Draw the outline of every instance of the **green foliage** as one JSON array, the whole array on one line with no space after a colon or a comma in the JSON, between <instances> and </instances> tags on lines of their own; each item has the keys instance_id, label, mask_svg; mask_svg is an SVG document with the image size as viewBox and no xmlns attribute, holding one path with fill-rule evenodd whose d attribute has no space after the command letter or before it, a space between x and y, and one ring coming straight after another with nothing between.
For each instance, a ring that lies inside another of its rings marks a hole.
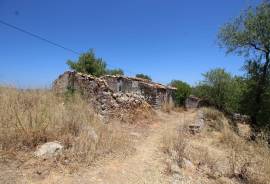
<instances>
[{"instance_id":1,"label":"green foliage","mask_svg":"<svg viewBox=\"0 0 270 184\"><path fill-rule=\"evenodd\" d=\"M242 102L240 103L242 104L241 108L242 112L248 114L252 117L256 117L257 123L256 121L256 126L261 127L266 127L270 128L270 79L270 75L267 75L266 79L266 83L264 86L263 93L262 91L261 96L262 100L260 104L257 101L256 97L257 93L260 89L260 84L257 82L259 81L261 76L262 68L263 67L260 62L251 60L250 60L246 62L245 69L247 72L246 78L245 83L246 81L246 87ZM258 112L257 113L257 109L262 109Z\"/></svg>"},{"instance_id":2,"label":"green foliage","mask_svg":"<svg viewBox=\"0 0 270 184\"><path fill-rule=\"evenodd\" d=\"M106 74L113 75L124 75L124 71L121 69L107 69L106 67L107 65L105 61L101 58L97 58L92 50L89 51L81 55L77 61L74 61L68 60L67 63L71 69L76 71L79 72L93 75L99 77Z\"/></svg>"},{"instance_id":3,"label":"green foliage","mask_svg":"<svg viewBox=\"0 0 270 184\"><path fill-rule=\"evenodd\" d=\"M172 80L170 84L174 87L178 89L174 92L173 97L175 104L178 106L184 105L185 100L191 93L191 89L190 85L182 81L178 80Z\"/></svg>"},{"instance_id":4,"label":"green foliage","mask_svg":"<svg viewBox=\"0 0 270 184\"><path fill-rule=\"evenodd\" d=\"M254 9L255 8L250 8L245 11L238 17L233 21L224 25L221 29L218 35L219 42L221 46L226 48L228 53L235 52L239 54L243 54L248 55L253 53L251 52L258 51L264 53L269 52L270 42L270 5L269 1L266 1L260 5Z\"/></svg>"},{"instance_id":5,"label":"green foliage","mask_svg":"<svg viewBox=\"0 0 270 184\"><path fill-rule=\"evenodd\" d=\"M152 81L151 77L147 75L140 73L141 74L136 74L136 77L139 78L146 79L150 81Z\"/></svg>"},{"instance_id":6,"label":"green foliage","mask_svg":"<svg viewBox=\"0 0 270 184\"><path fill-rule=\"evenodd\" d=\"M270 52L270 1L265 1L255 8L249 8L233 21L223 26L218 35L219 42L222 47L226 48L227 53L233 52L242 55L251 57L251 59L245 67L247 72L246 83L247 88L244 95L243 106L242 110L246 113L250 115L255 126L270 126L269 99L269 82Z\"/></svg>"},{"instance_id":7,"label":"green foliage","mask_svg":"<svg viewBox=\"0 0 270 184\"><path fill-rule=\"evenodd\" d=\"M204 74L203 73L204 80L200 82L198 86L196 86L193 90L193 94L199 97L208 101L208 102L216 107L221 110L228 112L238 112L240 107L240 101L242 94L242 93L244 86L243 86L240 78L236 77L234 77L223 69L217 68L219 69L214 69L209 71Z\"/></svg>"},{"instance_id":8,"label":"green foliage","mask_svg":"<svg viewBox=\"0 0 270 184\"><path fill-rule=\"evenodd\" d=\"M124 75L124 71L121 69L110 69L112 70L109 69L105 72L109 75Z\"/></svg>"},{"instance_id":9,"label":"green foliage","mask_svg":"<svg viewBox=\"0 0 270 184\"><path fill-rule=\"evenodd\" d=\"M90 74L98 77L104 75L106 72L106 63L101 59L103 58L96 58L95 54L94 54L93 50L89 50L91 51L85 53L81 55L77 61L74 61L68 60L67 63L71 69L72 69L78 72Z\"/></svg>"}]
</instances>

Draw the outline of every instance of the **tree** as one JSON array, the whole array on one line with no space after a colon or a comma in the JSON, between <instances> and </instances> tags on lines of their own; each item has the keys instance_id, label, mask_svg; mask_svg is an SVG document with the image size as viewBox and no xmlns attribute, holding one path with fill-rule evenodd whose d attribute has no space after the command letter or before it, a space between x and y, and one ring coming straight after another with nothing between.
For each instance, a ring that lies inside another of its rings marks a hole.
<instances>
[{"instance_id":1,"label":"tree","mask_svg":"<svg viewBox=\"0 0 270 184\"><path fill-rule=\"evenodd\" d=\"M176 105L179 106L184 105L185 100L191 93L191 89L190 85L182 81L178 80L172 80L170 84L172 86L176 88L177 88L175 92L173 94L173 98Z\"/></svg>"},{"instance_id":2,"label":"tree","mask_svg":"<svg viewBox=\"0 0 270 184\"><path fill-rule=\"evenodd\" d=\"M147 75L140 73L141 74L136 74L136 77L139 78L145 79L151 81L152 81L151 77Z\"/></svg>"},{"instance_id":3,"label":"tree","mask_svg":"<svg viewBox=\"0 0 270 184\"><path fill-rule=\"evenodd\" d=\"M94 76L99 77L106 74L113 75L124 75L124 71L121 69L107 69L106 67L107 65L105 61L101 58L97 58L93 50L91 50L87 52L82 54L77 61L74 61L68 60L67 63L71 69L76 71L79 72L93 75Z\"/></svg>"},{"instance_id":4,"label":"tree","mask_svg":"<svg viewBox=\"0 0 270 184\"><path fill-rule=\"evenodd\" d=\"M255 88L253 96L254 100L254 104L249 108L252 108L253 112L251 115L252 120L254 124L260 124L263 122L258 122L263 111L264 97L267 92L268 88L267 79L269 75L270 55L270 5L269 1L265 1L255 8L249 8L233 21L224 25L221 29L218 35L219 42L222 47L226 48L227 53L236 53L248 57L253 57L253 64L257 65L259 71L258 76L255 80L256 85L252 87Z\"/></svg>"},{"instance_id":5,"label":"tree","mask_svg":"<svg viewBox=\"0 0 270 184\"><path fill-rule=\"evenodd\" d=\"M242 94L242 90L240 80L238 77L234 77L223 69L219 68L208 71L204 75L203 73L204 80L200 82L198 86L197 85L193 91L195 95L205 100L206 100L217 108L226 112L235 112L239 111L239 104Z\"/></svg>"},{"instance_id":6,"label":"tree","mask_svg":"<svg viewBox=\"0 0 270 184\"><path fill-rule=\"evenodd\" d=\"M74 61L68 60L67 63L68 64L70 68L78 72L90 74L98 77L105 74L106 72L106 64L103 60L102 58L96 58L95 54L94 54L93 50L91 50L81 55L77 61Z\"/></svg>"},{"instance_id":7,"label":"tree","mask_svg":"<svg viewBox=\"0 0 270 184\"><path fill-rule=\"evenodd\" d=\"M242 106L241 111L248 114L252 117L255 117L256 115L257 121L254 128L259 127L270 128L269 126L270 118L270 77L269 75L267 75L265 88L263 93L262 94L262 100L260 106L261 111L257 112L257 108L257 103L256 98L253 97L257 95L258 90L260 87L258 81L259 81L262 74L262 67L259 61L249 60L248 60L245 65L244 67L247 72L247 73L245 77L245 82L246 86L244 96L243 94L243 99L241 102Z\"/></svg>"}]
</instances>

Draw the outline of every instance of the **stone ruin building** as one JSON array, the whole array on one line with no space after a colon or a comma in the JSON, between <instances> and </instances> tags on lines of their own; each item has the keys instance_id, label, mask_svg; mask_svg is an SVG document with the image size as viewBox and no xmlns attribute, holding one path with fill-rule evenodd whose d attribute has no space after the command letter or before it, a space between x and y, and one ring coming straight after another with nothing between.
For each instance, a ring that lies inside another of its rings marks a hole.
<instances>
[{"instance_id":1,"label":"stone ruin building","mask_svg":"<svg viewBox=\"0 0 270 184\"><path fill-rule=\"evenodd\" d=\"M201 101L201 99L195 96L191 95L185 100L185 108L189 109L193 108L197 108L200 107Z\"/></svg>"},{"instance_id":2,"label":"stone ruin building","mask_svg":"<svg viewBox=\"0 0 270 184\"><path fill-rule=\"evenodd\" d=\"M87 99L100 114L110 114L127 111L130 109L134 109L140 106L145 105L151 106L157 109L162 107L162 105L167 104L173 105L172 94L175 88L167 86L143 79L123 76L113 76L109 75L103 76L98 78L93 76L72 71L67 71L58 77L53 83L52 89L57 93L64 93L70 91L77 91L84 95Z\"/></svg>"},{"instance_id":3,"label":"stone ruin building","mask_svg":"<svg viewBox=\"0 0 270 184\"><path fill-rule=\"evenodd\" d=\"M173 92L176 88L175 88L150 81L145 79L137 78L122 76L115 76L107 75L100 78L106 81L110 89L115 92L130 93L134 93L140 95L142 95L147 102L149 104L153 107L158 109L162 107L162 105L167 104L173 104L172 94Z\"/></svg>"}]
</instances>

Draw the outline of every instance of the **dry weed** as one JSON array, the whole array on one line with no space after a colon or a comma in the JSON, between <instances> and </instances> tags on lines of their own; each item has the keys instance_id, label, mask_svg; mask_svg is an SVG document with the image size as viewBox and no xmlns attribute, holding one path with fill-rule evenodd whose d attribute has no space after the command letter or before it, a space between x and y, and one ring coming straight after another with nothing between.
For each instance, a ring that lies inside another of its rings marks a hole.
<instances>
[{"instance_id":1,"label":"dry weed","mask_svg":"<svg viewBox=\"0 0 270 184\"><path fill-rule=\"evenodd\" d=\"M169 158L172 162L169 163L178 163L176 164L180 167L182 167L184 156L185 158L185 151L187 143L186 138L186 130L182 127L178 128L180 129L174 131L167 134L163 137L163 142L162 146L164 153L168 155ZM170 168L171 166L169 165L166 167ZM168 171L171 169L167 169Z\"/></svg>"},{"instance_id":2,"label":"dry weed","mask_svg":"<svg viewBox=\"0 0 270 184\"><path fill-rule=\"evenodd\" d=\"M169 113L173 110L174 106L172 103L164 102L166 103L162 104L161 109L164 113L165 112Z\"/></svg>"},{"instance_id":3,"label":"dry weed","mask_svg":"<svg viewBox=\"0 0 270 184\"><path fill-rule=\"evenodd\" d=\"M224 128L224 124L225 118L222 112L218 111L218 110L211 108L202 108L202 111L204 115L205 120L206 118L208 128L211 130L215 130L219 131L223 129Z\"/></svg>"},{"instance_id":4,"label":"dry weed","mask_svg":"<svg viewBox=\"0 0 270 184\"><path fill-rule=\"evenodd\" d=\"M223 113L213 108L202 108L202 110L204 114L204 116L206 119L217 120L224 116Z\"/></svg>"},{"instance_id":5,"label":"dry weed","mask_svg":"<svg viewBox=\"0 0 270 184\"><path fill-rule=\"evenodd\" d=\"M126 123L133 124L146 124L153 121L153 120L155 113L151 107L148 103L144 103L139 106L139 107L132 109L132 111L126 112L118 113L122 116L117 118L120 119L121 119L121 121Z\"/></svg>"},{"instance_id":6,"label":"dry weed","mask_svg":"<svg viewBox=\"0 0 270 184\"><path fill-rule=\"evenodd\" d=\"M55 96L50 90L21 90L10 87L0 87L0 147L1 153L16 153L16 151L32 151L36 146L45 142L53 141L57 140L63 144L65 148L62 160L66 162L79 162L89 164L98 157L122 149L128 145L128 137L119 129L105 125L98 119L94 112L89 106L80 96L75 94L68 97L64 97Z\"/></svg>"},{"instance_id":7,"label":"dry weed","mask_svg":"<svg viewBox=\"0 0 270 184\"><path fill-rule=\"evenodd\" d=\"M220 132L219 140L219 144L224 147L228 150L228 157L230 172L228 173L228 177L232 178L232 177L236 178L242 182L249 184L262 184L267 183L270 179L270 151L268 146L266 146L266 142L262 140L256 142L252 142L245 139L239 136L229 124L225 122L224 127Z\"/></svg>"},{"instance_id":8,"label":"dry weed","mask_svg":"<svg viewBox=\"0 0 270 184\"><path fill-rule=\"evenodd\" d=\"M215 180L218 180L218 178L226 178L230 179L237 180L241 183L254 184L265 184L270 183L270 152L269 145L267 145L263 135L259 140L253 141L248 140L238 135L233 126L230 125L228 121L221 112L213 109L205 108L203 110L206 121L207 126L212 128L213 132L204 132L206 137L211 137L216 143L214 149L222 150L222 153L226 155L226 157L222 156L224 160L223 164L226 168L226 172L215 173L217 164L214 160L218 157L213 154L209 155L209 151L197 148L197 152L201 153L193 158L193 160L199 157L200 165L206 165L208 168L203 168L207 176Z\"/></svg>"}]
</instances>

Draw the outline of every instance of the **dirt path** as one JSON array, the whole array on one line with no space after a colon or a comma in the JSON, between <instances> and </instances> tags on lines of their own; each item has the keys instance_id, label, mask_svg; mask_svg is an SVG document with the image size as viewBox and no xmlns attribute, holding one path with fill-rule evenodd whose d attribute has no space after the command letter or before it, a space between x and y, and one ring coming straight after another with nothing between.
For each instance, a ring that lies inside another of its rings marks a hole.
<instances>
[{"instance_id":1,"label":"dirt path","mask_svg":"<svg viewBox=\"0 0 270 184\"><path fill-rule=\"evenodd\" d=\"M91 169L88 169L76 176L69 177L60 179L58 183L78 183L82 184L86 183L119 184L126 184L130 183L135 184L151 183L155 184L162 183L169 183L169 179L164 173L165 167L164 160L164 156L160 148L162 141L163 136L167 133L174 129L179 125L185 121L189 120L195 116L195 112L172 113L168 115L164 113L158 112L158 114L161 118L161 120L151 125L150 132L148 136L143 138L137 143L136 147L136 151L130 156L124 159L118 158L112 160L101 166L96 167Z\"/></svg>"},{"instance_id":2,"label":"dirt path","mask_svg":"<svg viewBox=\"0 0 270 184\"><path fill-rule=\"evenodd\" d=\"M160 148L161 148L163 137L170 132L186 121L192 120L195 116L196 112L183 112L179 113L173 112L169 114L160 112L156 112L160 120L150 125L148 136L140 135L135 144L135 151L127 157L110 159L105 160L94 167L86 168L75 174L70 175L54 174L51 175L40 183L71 184L79 183L83 184L146 184L171 183L169 177L164 173L166 165L165 162L165 157Z\"/></svg>"}]
</instances>

